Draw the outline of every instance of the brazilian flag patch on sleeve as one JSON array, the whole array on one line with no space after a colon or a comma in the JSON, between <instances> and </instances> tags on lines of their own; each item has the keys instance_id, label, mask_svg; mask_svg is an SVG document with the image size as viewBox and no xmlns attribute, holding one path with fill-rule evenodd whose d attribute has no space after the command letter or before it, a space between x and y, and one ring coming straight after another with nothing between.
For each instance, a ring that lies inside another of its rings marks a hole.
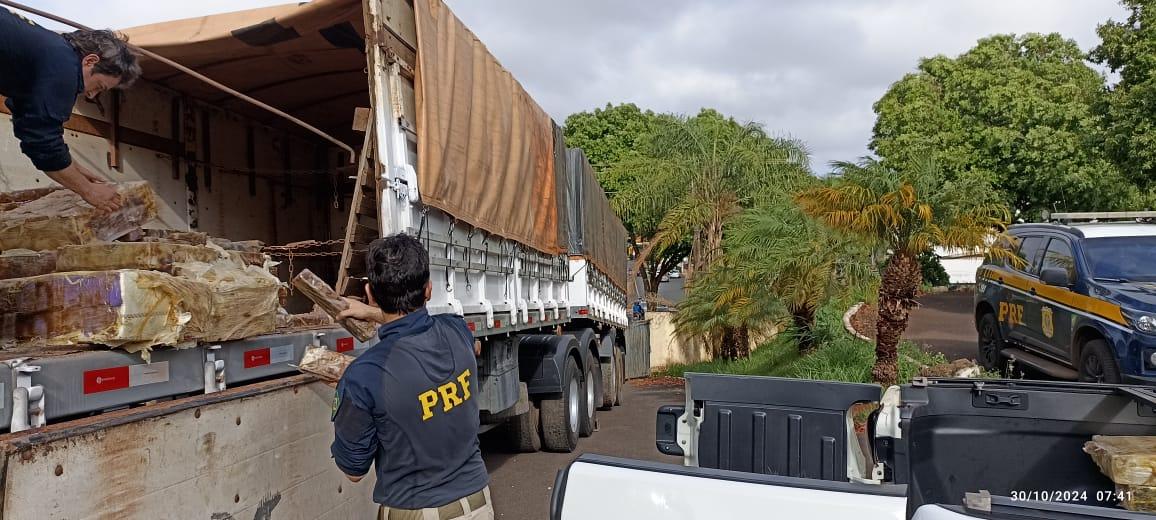
<instances>
[{"instance_id":1,"label":"brazilian flag patch on sleeve","mask_svg":"<svg viewBox=\"0 0 1156 520\"><path fill-rule=\"evenodd\" d=\"M340 406L341 396L341 390L339 387L335 392L334 399L332 404L331 417L331 422L336 418L337 413Z\"/></svg>"}]
</instances>

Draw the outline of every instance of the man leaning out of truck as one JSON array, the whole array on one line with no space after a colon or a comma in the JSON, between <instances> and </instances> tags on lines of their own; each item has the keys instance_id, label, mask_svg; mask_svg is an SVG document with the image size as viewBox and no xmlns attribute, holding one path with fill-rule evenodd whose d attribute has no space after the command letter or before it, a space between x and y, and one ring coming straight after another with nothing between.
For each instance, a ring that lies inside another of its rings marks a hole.
<instances>
[{"instance_id":1,"label":"man leaning out of truck","mask_svg":"<svg viewBox=\"0 0 1156 520\"><path fill-rule=\"evenodd\" d=\"M425 307L432 289L427 251L417 239L403 233L371 242L366 255L368 279L365 289L368 305L349 299L350 308L337 316L338 320L351 317L377 322L379 342L352 362L337 385L333 415L335 439L331 449L336 465L355 483L375 465L377 480L373 496L380 506L379 519L493 519L487 472L479 450L479 408L476 401L477 371L473 336L462 317L450 314L431 316Z\"/></svg>"},{"instance_id":2,"label":"man leaning out of truck","mask_svg":"<svg viewBox=\"0 0 1156 520\"><path fill-rule=\"evenodd\" d=\"M113 186L75 161L63 139L63 125L70 118L78 93L92 100L105 91L129 86L140 76L141 70L136 56L123 39L111 31L77 31L61 35L43 28L0 7L0 94L6 97L5 105L11 113L14 133L20 142L21 150L39 170L101 211L112 211L120 206L119 195Z\"/></svg>"}]
</instances>

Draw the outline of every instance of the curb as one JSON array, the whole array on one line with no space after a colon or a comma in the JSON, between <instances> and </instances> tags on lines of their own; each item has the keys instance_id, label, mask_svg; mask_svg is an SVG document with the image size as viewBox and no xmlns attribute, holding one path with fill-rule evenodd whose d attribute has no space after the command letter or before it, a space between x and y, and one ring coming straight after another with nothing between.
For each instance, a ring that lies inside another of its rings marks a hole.
<instances>
[{"instance_id":1,"label":"curb","mask_svg":"<svg viewBox=\"0 0 1156 520\"><path fill-rule=\"evenodd\" d=\"M861 334L856 330L854 328L851 323L851 319L865 304L865 302L859 302L851 307L843 316L843 324L848 333L861 340L870 343L874 343L874 340Z\"/></svg>"}]
</instances>

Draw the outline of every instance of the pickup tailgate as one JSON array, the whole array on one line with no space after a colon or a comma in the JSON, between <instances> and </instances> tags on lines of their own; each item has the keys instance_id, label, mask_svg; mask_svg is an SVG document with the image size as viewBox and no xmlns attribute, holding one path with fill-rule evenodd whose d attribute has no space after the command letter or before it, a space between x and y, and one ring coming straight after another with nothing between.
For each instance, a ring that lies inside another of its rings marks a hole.
<instances>
[{"instance_id":1,"label":"pickup tailgate","mask_svg":"<svg viewBox=\"0 0 1156 520\"><path fill-rule=\"evenodd\" d=\"M672 465L592 455L583 455L558 474L551 511L551 520L669 518L703 519L724 518L805 518L809 520L903 520L906 507L905 486L885 486L826 481Z\"/></svg>"}]
</instances>

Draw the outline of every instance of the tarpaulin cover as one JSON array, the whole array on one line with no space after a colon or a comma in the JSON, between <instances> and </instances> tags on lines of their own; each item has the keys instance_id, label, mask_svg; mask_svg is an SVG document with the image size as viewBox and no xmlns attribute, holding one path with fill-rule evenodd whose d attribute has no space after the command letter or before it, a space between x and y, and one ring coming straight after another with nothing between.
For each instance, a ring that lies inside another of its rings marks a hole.
<instances>
[{"instance_id":1,"label":"tarpaulin cover","mask_svg":"<svg viewBox=\"0 0 1156 520\"><path fill-rule=\"evenodd\" d=\"M570 178L567 201L571 214L569 220L569 254L584 256L609 277L613 283L623 290L627 288L627 257L626 250L628 239L627 231L621 221L613 210L591 166L581 149L574 148L567 151Z\"/></svg>"},{"instance_id":2,"label":"tarpaulin cover","mask_svg":"<svg viewBox=\"0 0 1156 520\"><path fill-rule=\"evenodd\" d=\"M418 170L419 189L424 202L484 230L519 241L545 253L562 253L558 230L552 123L547 115L441 0L415 0L418 41L417 94L417 126L420 164Z\"/></svg>"},{"instance_id":3,"label":"tarpaulin cover","mask_svg":"<svg viewBox=\"0 0 1156 520\"><path fill-rule=\"evenodd\" d=\"M349 142L361 143L361 138L350 130L354 108L369 106L368 81L365 72L363 5L361 0L314 0L236 12L164 22L122 30L133 43L180 63L224 84L302 119ZM277 117L162 64L143 58L144 78L188 95L263 121L281 123Z\"/></svg>"},{"instance_id":4,"label":"tarpaulin cover","mask_svg":"<svg viewBox=\"0 0 1156 520\"><path fill-rule=\"evenodd\" d=\"M558 234L560 245L567 253L570 249L569 244L570 229L573 212L570 205L569 196L569 187L571 177L566 147L562 128L554 124L553 128L554 136L554 146L553 150L555 178L555 199L557 204L558 226Z\"/></svg>"}]
</instances>

